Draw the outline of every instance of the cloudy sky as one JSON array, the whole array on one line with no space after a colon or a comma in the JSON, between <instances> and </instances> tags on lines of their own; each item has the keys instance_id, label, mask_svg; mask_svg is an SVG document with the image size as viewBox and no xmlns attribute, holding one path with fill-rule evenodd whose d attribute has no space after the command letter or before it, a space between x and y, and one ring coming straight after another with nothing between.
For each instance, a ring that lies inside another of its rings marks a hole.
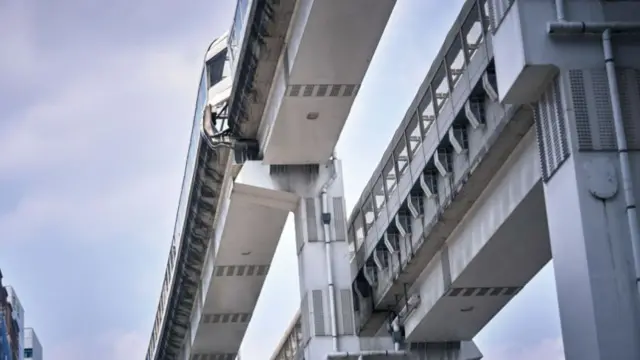
<instances>
[{"instance_id":1,"label":"cloudy sky","mask_svg":"<svg viewBox=\"0 0 640 360\"><path fill-rule=\"evenodd\" d=\"M44 344L46 360L134 360L143 358L157 304L177 204L203 52L210 41L228 28L235 0L156 1L0 0L0 255L0 264L6 283L14 285L27 312L27 326L33 326ZM344 161L348 207L355 202L427 71L463 1L400 0L393 15L339 145L338 154ZM486 359L562 359L562 351L552 268L548 266L477 337ZM298 288L291 226L287 228L243 348L243 360L263 360L280 338L277 330L288 325L299 301L294 297L284 301L278 294Z\"/></svg>"}]
</instances>

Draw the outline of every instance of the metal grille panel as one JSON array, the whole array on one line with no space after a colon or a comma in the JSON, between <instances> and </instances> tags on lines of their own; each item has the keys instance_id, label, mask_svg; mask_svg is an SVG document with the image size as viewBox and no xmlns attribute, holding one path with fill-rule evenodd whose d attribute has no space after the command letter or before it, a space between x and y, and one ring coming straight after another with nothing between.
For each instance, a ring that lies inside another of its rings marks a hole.
<instances>
[{"instance_id":1,"label":"metal grille panel","mask_svg":"<svg viewBox=\"0 0 640 360\"><path fill-rule=\"evenodd\" d=\"M292 97L355 97L361 84L296 84L294 85L289 85L286 92L287 96Z\"/></svg>"},{"instance_id":2,"label":"metal grille panel","mask_svg":"<svg viewBox=\"0 0 640 360\"><path fill-rule=\"evenodd\" d=\"M340 326L338 330L340 335L355 335L355 328L353 312L353 308L351 298L351 290L347 289L341 289L340 292L340 309L341 317Z\"/></svg>"},{"instance_id":3,"label":"metal grille panel","mask_svg":"<svg viewBox=\"0 0 640 360\"><path fill-rule=\"evenodd\" d=\"M322 336L326 335L325 322L324 316L323 291L321 290L312 290L312 304L313 312L314 328L315 336Z\"/></svg>"},{"instance_id":4,"label":"metal grille panel","mask_svg":"<svg viewBox=\"0 0 640 360\"><path fill-rule=\"evenodd\" d=\"M624 124L629 150L640 150L640 126L637 125L640 120L640 71L633 69L620 69L618 76L621 95L623 115Z\"/></svg>"},{"instance_id":5,"label":"metal grille panel","mask_svg":"<svg viewBox=\"0 0 640 360\"><path fill-rule=\"evenodd\" d=\"M191 360L235 360L237 356L237 353L196 353L191 356Z\"/></svg>"},{"instance_id":6,"label":"metal grille panel","mask_svg":"<svg viewBox=\"0 0 640 360\"><path fill-rule=\"evenodd\" d=\"M612 119L612 112L607 80L606 71L598 69L590 71L591 79L591 94L587 91L587 96L591 95L591 98L594 100L596 119L596 124L592 124L592 128L595 129L595 134L592 130L591 136L596 137L598 141L596 146L593 150L616 150L615 131Z\"/></svg>"},{"instance_id":7,"label":"metal grille panel","mask_svg":"<svg viewBox=\"0 0 640 360\"><path fill-rule=\"evenodd\" d=\"M228 266L216 266L214 272L216 277L233 276L265 276L268 272L270 265L230 265Z\"/></svg>"},{"instance_id":8,"label":"metal grille panel","mask_svg":"<svg viewBox=\"0 0 640 360\"><path fill-rule=\"evenodd\" d=\"M308 242L315 242L319 241L318 230L318 225L317 223L318 219L316 213L316 199L312 197L310 198L305 198L305 203L306 219L308 238Z\"/></svg>"},{"instance_id":9,"label":"metal grille panel","mask_svg":"<svg viewBox=\"0 0 640 360\"><path fill-rule=\"evenodd\" d=\"M467 297L474 296L472 297L495 296L513 296L517 294L522 288L521 286L512 287L481 287L473 288L475 287L466 288L460 287L450 288L445 294L445 296L452 297Z\"/></svg>"},{"instance_id":10,"label":"metal grille panel","mask_svg":"<svg viewBox=\"0 0 640 360\"><path fill-rule=\"evenodd\" d=\"M206 324L226 324L228 323L233 324L244 323L248 323L251 317L251 313L213 313L209 314L204 314L202 322Z\"/></svg>"},{"instance_id":11,"label":"metal grille panel","mask_svg":"<svg viewBox=\"0 0 640 360\"><path fill-rule=\"evenodd\" d=\"M346 233L345 227L346 223L344 208L343 203L344 202L343 197L334 197L333 200L333 221L332 221L335 234L335 241L345 241Z\"/></svg>"},{"instance_id":12,"label":"metal grille panel","mask_svg":"<svg viewBox=\"0 0 640 360\"><path fill-rule=\"evenodd\" d=\"M310 323L309 304L309 300L307 295L305 294L302 299L301 304L301 317L302 333L303 341L306 343L310 338Z\"/></svg>"},{"instance_id":13,"label":"metal grille panel","mask_svg":"<svg viewBox=\"0 0 640 360\"><path fill-rule=\"evenodd\" d=\"M616 151L617 149L613 119L607 75L604 69L592 69L584 70L577 69L569 71L569 75L572 101L574 109L577 135L577 145L579 151ZM640 71L627 68L617 69L617 74L622 112L629 150L640 150L640 127L636 123L640 116Z\"/></svg>"},{"instance_id":14,"label":"metal grille panel","mask_svg":"<svg viewBox=\"0 0 640 360\"><path fill-rule=\"evenodd\" d=\"M580 150L593 148L593 142L591 138L591 127L589 119L587 100L584 83L584 77L581 70L569 70L570 87L572 96L578 143L578 149Z\"/></svg>"},{"instance_id":15,"label":"metal grille panel","mask_svg":"<svg viewBox=\"0 0 640 360\"><path fill-rule=\"evenodd\" d=\"M544 181L548 181L559 168L569 155L569 149L566 130L566 123L561 95L559 78L555 78L549 87L543 94L535 107L535 112L534 110L538 144Z\"/></svg>"}]
</instances>

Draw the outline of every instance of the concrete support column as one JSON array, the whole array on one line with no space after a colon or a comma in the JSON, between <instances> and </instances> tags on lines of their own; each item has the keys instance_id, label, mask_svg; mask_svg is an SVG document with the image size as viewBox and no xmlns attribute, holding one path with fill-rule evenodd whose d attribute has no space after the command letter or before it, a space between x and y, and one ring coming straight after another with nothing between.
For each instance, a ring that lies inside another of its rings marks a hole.
<instances>
[{"instance_id":1,"label":"concrete support column","mask_svg":"<svg viewBox=\"0 0 640 360\"><path fill-rule=\"evenodd\" d=\"M483 358L483 355L473 341L463 341L461 342L431 343L412 343L409 347L412 360L479 360Z\"/></svg>"},{"instance_id":2,"label":"concrete support column","mask_svg":"<svg viewBox=\"0 0 640 360\"><path fill-rule=\"evenodd\" d=\"M555 270L561 324L567 360L640 359L640 337L638 304L628 223L625 212L626 207L622 189L620 170L611 117L611 109L603 65L601 69L574 70L563 72L548 88L536 106L536 122L538 141L545 184L544 188L550 238ZM632 155L633 167L637 176L640 163L638 157ZM633 92L623 92L623 96L639 95L630 87ZM628 124L637 123L638 118L627 118ZM640 102L638 98L628 102L631 107ZM638 185L636 176L636 194Z\"/></svg>"},{"instance_id":3,"label":"concrete support column","mask_svg":"<svg viewBox=\"0 0 640 360\"><path fill-rule=\"evenodd\" d=\"M338 351L356 352L360 350L358 339L355 335L348 247L346 239L346 217L341 162L337 161L317 166L288 166L288 189L300 196L300 202L294 213L296 232L301 299L301 307L303 342L305 360L324 360L328 354ZM323 201L323 188L325 192Z\"/></svg>"},{"instance_id":4,"label":"concrete support column","mask_svg":"<svg viewBox=\"0 0 640 360\"><path fill-rule=\"evenodd\" d=\"M300 201L294 212L301 298L302 351L306 360L325 360L329 358L382 360L387 359L445 360L478 360L483 356L473 342L405 344L406 355L394 351L394 344L390 337L359 338L355 332L351 284L352 283L347 235L346 217L341 162L337 160L332 163L320 165L283 166L271 174L281 187L299 195Z\"/></svg>"}]
</instances>

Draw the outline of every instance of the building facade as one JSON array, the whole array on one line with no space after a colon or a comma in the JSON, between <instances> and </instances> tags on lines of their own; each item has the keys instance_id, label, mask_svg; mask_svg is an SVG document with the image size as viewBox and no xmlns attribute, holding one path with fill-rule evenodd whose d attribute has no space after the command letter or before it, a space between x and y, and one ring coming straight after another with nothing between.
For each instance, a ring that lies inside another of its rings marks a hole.
<instances>
[{"instance_id":1,"label":"building facade","mask_svg":"<svg viewBox=\"0 0 640 360\"><path fill-rule=\"evenodd\" d=\"M12 318L16 321L18 328L18 352L19 360L24 360L25 329L24 325L25 321L25 314L24 310L15 290L12 286L6 286L7 291L8 295L8 301L11 305L13 310L12 313Z\"/></svg>"},{"instance_id":2,"label":"building facade","mask_svg":"<svg viewBox=\"0 0 640 360\"><path fill-rule=\"evenodd\" d=\"M43 349L41 344L38 338L36 333L33 328L26 328L24 334L24 360L43 360Z\"/></svg>"},{"instance_id":3,"label":"building facade","mask_svg":"<svg viewBox=\"0 0 640 360\"><path fill-rule=\"evenodd\" d=\"M0 312L0 360L9 360L11 357L11 353L10 346L5 318L3 312Z\"/></svg>"},{"instance_id":4,"label":"building facade","mask_svg":"<svg viewBox=\"0 0 640 360\"><path fill-rule=\"evenodd\" d=\"M0 337L3 349L0 351L5 352L1 355L10 360L20 360L20 345L19 336L20 330L19 325L14 316L14 312L13 307L9 300L10 297L6 287L3 286L2 281L2 274L0 271L0 312L1 316Z\"/></svg>"}]
</instances>

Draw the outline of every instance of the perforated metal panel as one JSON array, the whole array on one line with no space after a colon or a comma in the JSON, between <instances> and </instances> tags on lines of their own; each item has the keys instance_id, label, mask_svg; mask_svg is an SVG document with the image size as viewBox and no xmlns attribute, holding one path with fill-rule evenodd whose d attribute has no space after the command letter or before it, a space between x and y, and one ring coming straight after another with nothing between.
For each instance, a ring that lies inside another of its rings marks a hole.
<instances>
[{"instance_id":1,"label":"perforated metal panel","mask_svg":"<svg viewBox=\"0 0 640 360\"><path fill-rule=\"evenodd\" d=\"M577 69L569 72L571 95L576 117L577 146L579 151L612 151L616 149L615 136L615 132L612 120L612 114L606 73L604 69L582 70Z\"/></svg>"},{"instance_id":2,"label":"perforated metal panel","mask_svg":"<svg viewBox=\"0 0 640 360\"><path fill-rule=\"evenodd\" d=\"M297 84L293 85L289 85L287 91L287 96L292 97L324 97L328 96L333 97L354 97L358 92L360 85L358 84Z\"/></svg>"},{"instance_id":3,"label":"perforated metal panel","mask_svg":"<svg viewBox=\"0 0 640 360\"><path fill-rule=\"evenodd\" d=\"M198 353L191 356L191 360L235 360L237 356L237 353Z\"/></svg>"},{"instance_id":4,"label":"perforated metal panel","mask_svg":"<svg viewBox=\"0 0 640 360\"><path fill-rule=\"evenodd\" d=\"M314 332L315 336L323 336L327 334L325 327L323 296L323 290L312 290L312 302L313 316Z\"/></svg>"},{"instance_id":5,"label":"perforated metal panel","mask_svg":"<svg viewBox=\"0 0 640 360\"><path fill-rule=\"evenodd\" d=\"M308 238L308 242L315 242L319 241L318 230L318 218L316 212L316 198L304 198L305 203L306 219Z\"/></svg>"},{"instance_id":6,"label":"perforated metal panel","mask_svg":"<svg viewBox=\"0 0 640 360\"><path fill-rule=\"evenodd\" d=\"M625 129L628 148L631 150L640 150L640 127L637 122L640 121L640 70L632 69L620 69L618 77L622 105L624 125Z\"/></svg>"},{"instance_id":7,"label":"perforated metal panel","mask_svg":"<svg viewBox=\"0 0 640 360\"><path fill-rule=\"evenodd\" d=\"M578 150L593 149L593 142L591 138L591 125L589 119L589 112L587 104L587 100L584 83L584 77L581 70L569 70L570 87L573 101L575 121L577 134L578 146Z\"/></svg>"},{"instance_id":8,"label":"perforated metal panel","mask_svg":"<svg viewBox=\"0 0 640 360\"><path fill-rule=\"evenodd\" d=\"M577 145L579 151L616 151L617 149L608 82L606 71L602 68L597 69L578 70L571 70L569 74L572 100L576 117ZM640 71L628 68L619 68L617 72L617 77L625 131L629 150L640 150L640 127L636 124L640 116Z\"/></svg>"},{"instance_id":9,"label":"perforated metal panel","mask_svg":"<svg viewBox=\"0 0 640 360\"><path fill-rule=\"evenodd\" d=\"M297 175L301 175L308 179L311 179L318 175L319 169L319 164L289 165L275 164L277 165L270 165L270 175L290 175L294 174Z\"/></svg>"},{"instance_id":10,"label":"perforated metal panel","mask_svg":"<svg viewBox=\"0 0 640 360\"><path fill-rule=\"evenodd\" d=\"M551 177L568 157L570 155L566 129L566 122L560 89L560 85L559 78L555 78L552 82L547 90L545 91L536 105L534 111L538 144L544 181L548 181Z\"/></svg>"},{"instance_id":11,"label":"perforated metal panel","mask_svg":"<svg viewBox=\"0 0 640 360\"><path fill-rule=\"evenodd\" d=\"M416 360L427 360L436 359L441 360L456 359L460 358L460 342L451 341L453 342L414 342L407 345L412 354L411 359Z\"/></svg>"},{"instance_id":12,"label":"perforated metal panel","mask_svg":"<svg viewBox=\"0 0 640 360\"><path fill-rule=\"evenodd\" d=\"M301 304L301 317L302 333L303 341L306 343L310 338L310 313L309 300L307 294L305 294L302 299Z\"/></svg>"},{"instance_id":13,"label":"perforated metal panel","mask_svg":"<svg viewBox=\"0 0 640 360\"><path fill-rule=\"evenodd\" d=\"M269 265L231 265L227 266L216 266L214 272L216 277L225 276L264 276L268 273Z\"/></svg>"},{"instance_id":14,"label":"perforated metal panel","mask_svg":"<svg viewBox=\"0 0 640 360\"><path fill-rule=\"evenodd\" d=\"M618 86L623 120L628 120L633 118L633 106L631 102L631 96L630 92L635 92L637 86L630 87L629 85L634 83L635 77L635 71L620 69L618 72ZM627 138L628 146L631 147L631 142L636 142L635 125L633 121L624 121L624 131ZM637 96L635 96L636 103L638 100ZM626 76L631 76L630 79Z\"/></svg>"},{"instance_id":15,"label":"perforated metal panel","mask_svg":"<svg viewBox=\"0 0 640 360\"><path fill-rule=\"evenodd\" d=\"M607 77L605 69L592 69L590 70L570 70L571 89L574 106L576 110L576 120L579 151L616 151L617 149ZM640 71L633 69L624 68L617 71L617 77L625 131L629 150L640 150L640 127L636 124L640 116Z\"/></svg>"},{"instance_id":16,"label":"perforated metal panel","mask_svg":"<svg viewBox=\"0 0 640 360\"><path fill-rule=\"evenodd\" d=\"M251 313L213 313L211 314L205 314L203 317L202 322L206 324L210 323L215 324L219 323L224 324L230 323L231 324L244 323L248 323L251 317Z\"/></svg>"},{"instance_id":17,"label":"perforated metal panel","mask_svg":"<svg viewBox=\"0 0 640 360\"><path fill-rule=\"evenodd\" d=\"M456 297L460 296L465 297L474 296L515 296L523 287L481 287L475 288L471 287L467 288L457 287L448 290L445 294L445 296L452 297Z\"/></svg>"},{"instance_id":18,"label":"perforated metal panel","mask_svg":"<svg viewBox=\"0 0 640 360\"><path fill-rule=\"evenodd\" d=\"M333 217L332 222L336 238L335 237L335 241L345 241L346 234L345 225L346 227L345 219L345 215L343 203L344 203L343 197L333 197Z\"/></svg>"},{"instance_id":19,"label":"perforated metal panel","mask_svg":"<svg viewBox=\"0 0 640 360\"><path fill-rule=\"evenodd\" d=\"M353 307L351 298L352 294L351 289L342 289L339 293L339 302L341 318L339 324L339 328L338 330L340 335L355 335L355 327L353 313Z\"/></svg>"}]
</instances>

